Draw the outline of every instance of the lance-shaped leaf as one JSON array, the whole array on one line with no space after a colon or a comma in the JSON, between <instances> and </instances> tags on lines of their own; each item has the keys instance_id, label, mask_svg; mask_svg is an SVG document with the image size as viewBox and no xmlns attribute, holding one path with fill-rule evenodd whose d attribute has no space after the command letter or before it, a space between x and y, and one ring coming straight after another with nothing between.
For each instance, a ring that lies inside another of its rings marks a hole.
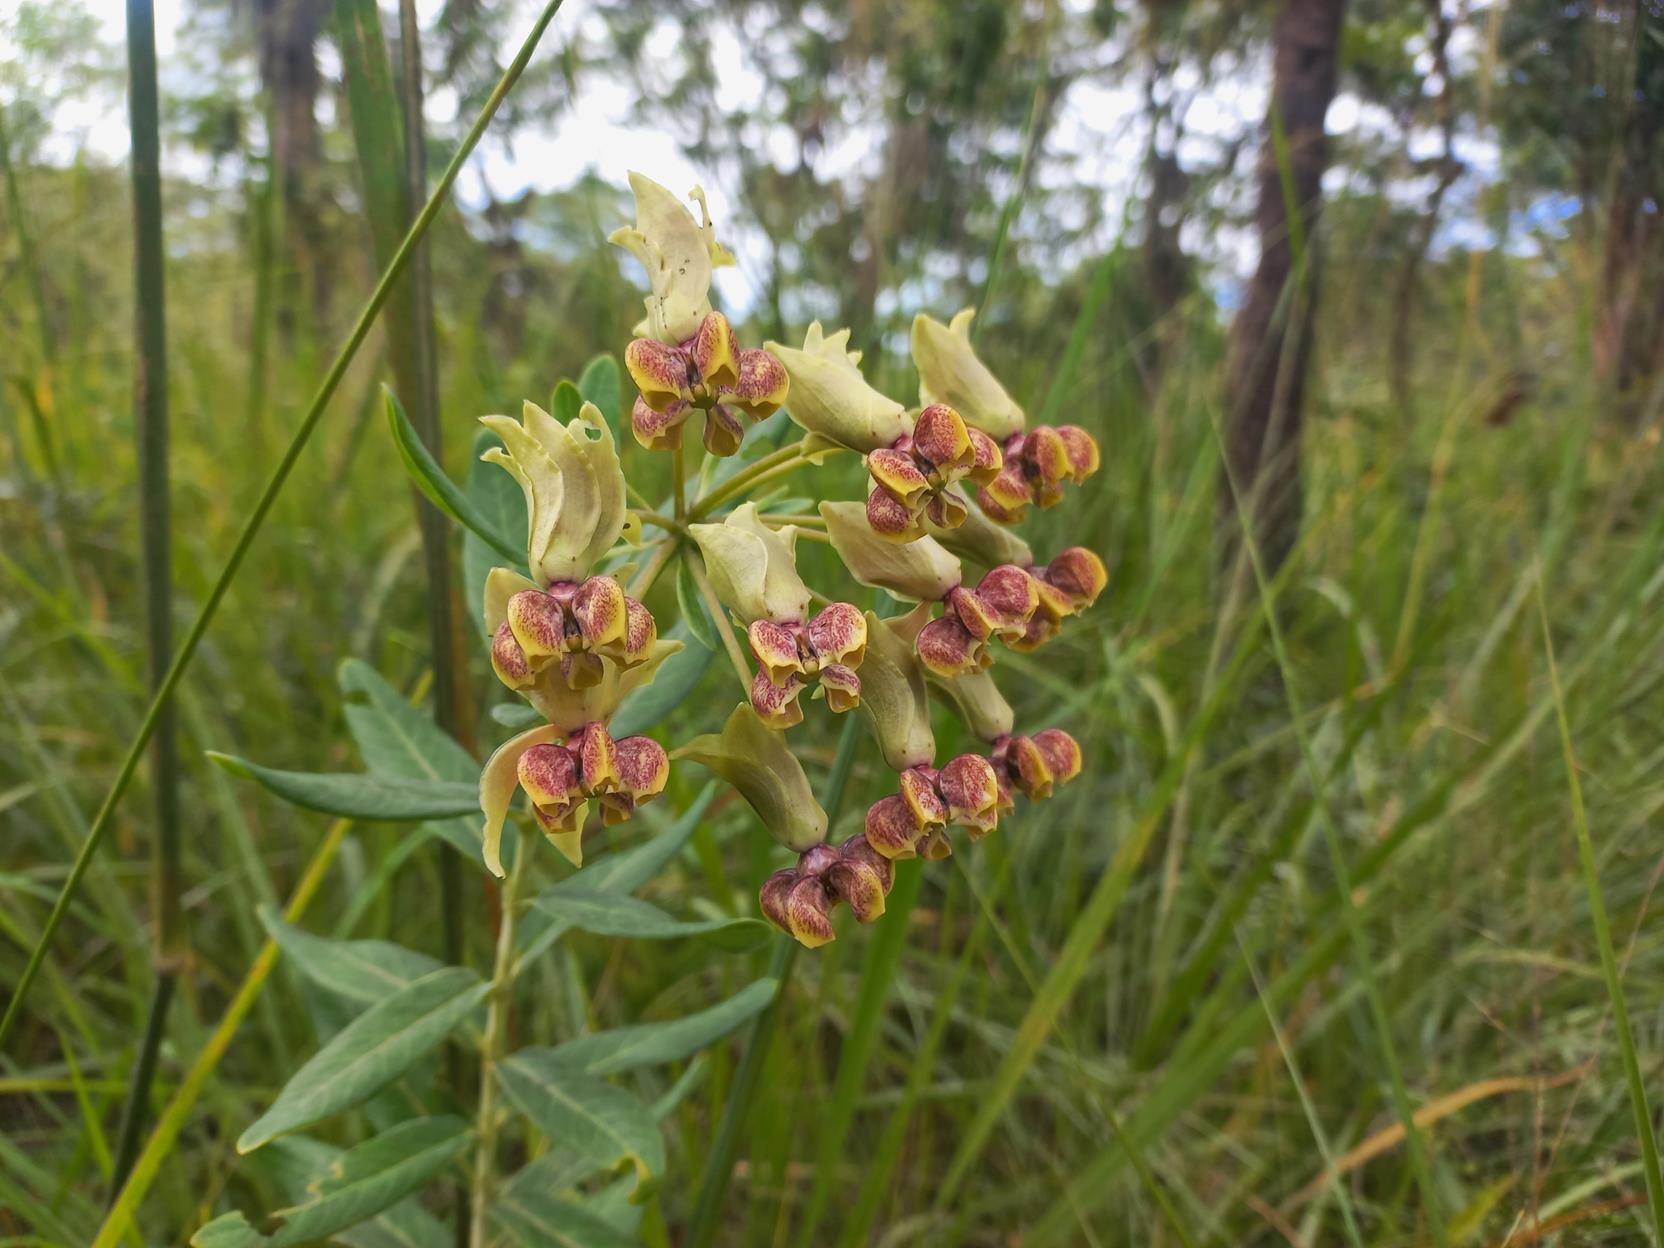
<instances>
[{"instance_id":1,"label":"lance-shaped leaf","mask_svg":"<svg viewBox=\"0 0 1664 1248\"><path fill-rule=\"evenodd\" d=\"M296 1072L264 1115L242 1133L237 1142L238 1152L248 1153L281 1134L303 1127L358 1104L397 1078L413 1063L443 1041L484 999L490 987L464 967L443 967L380 1001L339 1032Z\"/></svg>"},{"instance_id":2,"label":"lance-shaped leaf","mask_svg":"<svg viewBox=\"0 0 1664 1248\"><path fill-rule=\"evenodd\" d=\"M669 630L664 640L682 645L682 649L666 656L651 682L624 697L609 721L609 731L617 738L638 735L661 724L691 694L710 665L713 657L713 650L693 641L691 631L681 620Z\"/></svg>"},{"instance_id":3,"label":"lance-shaped leaf","mask_svg":"<svg viewBox=\"0 0 1664 1248\"><path fill-rule=\"evenodd\" d=\"M913 359L920 376L920 406L943 403L955 408L967 422L1000 442L1023 430L1025 417L1022 410L972 349L970 333L974 310L968 308L958 312L947 326L920 312L914 319L911 337Z\"/></svg>"},{"instance_id":4,"label":"lance-shaped leaf","mask_svg":"<svg viewBox=\"0 0 1664 1248\"><path fill-rule=\"evenodd\" d=\"M286 922L274 909L262 906L257 917L282 953L315 983L346 1000L367 1007L440 968L443 964L430 956L394 943L380 940L333 940L314 935Z\"/></svg>"},{"instance_id":5,"label":"lance-shaped leaf","mask_svg":"<svg viewBox=\"0 0 1664 1248\"><path fill-rule=\"evenodd\" d=\"M551 1140L601 1166L609 1168L628 1163L636 1176L636 1194L644 1195L646 1185L665 1168L663 1138L646 1105L630 1093L557 1060L550 1049L523 1049L497 1065L497 1079L509 1101Z\"/></svg>"},{"instance_id":6,"label":"lance-shaped leaf","mask_svg":"<svg viewBox=\"0 0 1664 1248\"><path fill-rule=\"evenodd\" d=\"M208 757L231 774L254 780L282 799L308 809L356 819L391 821L423 821L469 814L479 809L478 786L454 781L426 781L363 773L305 773L268 768L233 755L209 751Z\"/></svg>"},{"instance_id":7,"label":"lance-shaped leaf","mask_svg":"<svg viewBox=\"0 0 1664 1248\"><path fill-rule=\"evenodd\" d=\"M266 1236L257 1231L240 1211L234 1211L220 1216L205 1224L194 1233L189 1242L191 1248L266 1248L271 1242Z\"/></svg>"},{"instance_id":8,"label":"lance-shaped leaf","mask_svg":"<svg viewBox=\"0 0 1664 1248\"><path fill-rule=\"evenodd\" d=\"M962 569L959 560L928 534L906 543L897 543L873 533L863 504L848 501L820 503L818 510L827 523L829 537L836 552L854 578L867 586L883 589L906 601L936 602L962 582Z\"/></svg>"},{"instance_id":9,"label":"lance-shaped leaf","mask_svg":"<svg viewBox=\"0 0 1664 1248\"><path fill-rule=\"evenodd\" d=\"M498 530L488 517L476 507L474 501L446 475L418 434L398 398L391 388L383 386L384 405L392 437L409 476L424 495L442 512L477 536L502 557L517 563L522 557L514 541L504 532Z\"/></svg>"},{"instance_id":10,"label":"lance-shaped leaf","mask_svg":"<svg viewBox=\"0 0 1664 1248\"><path fill-rule=\"evenodd\" d=\"M627 1026L578 1037L552 1050L556 1059L596 1075L620 1073L637 1068L682 1060L725 1036L766 1007L778 991L778 981L764 977L714 1007L678 1019Z\"/></svg>"},{"instance_id":11,"label":"lance-shaped leaf","mask_svg":"<svg viewBox=\"0 0 1664 1248\"><path fill-rule=\"evenodd\" d=\"M828 817L815 798L799 761L786 743L783 733L762 725L748 703L739 703L726 721L722 733L699 736L676 751L673 756L699 762L736 788L751 806L778 842L800 853L824 841L828 825Z\"/></svg>"},{"instance_id":12,"label":"lance-shaped leaf","mask_svg":"<svg viewBox=\"0 0 1664 1248\"><path fill-rule=\"evenodd\" d=\"M617 440L623 417L623 391L621 370L615 357L606 352L592 358L579 376L577 387L582 400L594 404Z\"/></svg>"},{"instance_id":13,"label":"lance-shaped leaf","mask_svg":"<svg viewBox=\"0 0 1664 1248\"><path fill-rule=\"evenodd\" d=\"M642 899L616 892L584 891L575 888L539 897L533 904L567 927L613 937L660 940L702 936L721 946L734 949L750 947L767 936L767 925L756 919L744 918L700 920L680 920Z\"/></svg>"},{"instance_id":14,"label":"lance-shaped leaf","mask_svg":"<svg viewBox=\"0 0 1664 1248\"><path fill-rule=\"evenodd\" d=\"M525 1248L638 1248L640 1239L617 1228L602 1217L583 1206L528 1184L504 1193L492 1206L491 1217L512 1240Z\"/></svg>"},{"instance_id":15,"label":"lance-shaped leaf","mask_svg":"<svg viewBox=\"0 0 1664 1248\"><path fill-rule=\"evenodd\" d=\"M405 1121L339 1155L312 1188L312 1199L274 1214L282 1223L270 1240L273 1248L317 1242L370 1219L413 1192L458 1156L472 1139L472 1132L459 1117L443 1115Z\"/></svg>"}]
</instances>

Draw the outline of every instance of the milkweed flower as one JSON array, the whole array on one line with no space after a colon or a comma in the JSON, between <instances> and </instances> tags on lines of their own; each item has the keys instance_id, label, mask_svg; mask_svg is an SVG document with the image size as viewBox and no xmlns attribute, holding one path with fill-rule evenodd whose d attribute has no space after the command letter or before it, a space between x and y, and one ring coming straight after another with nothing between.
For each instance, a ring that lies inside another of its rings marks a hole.
<instances>
[{"instance_id":1,"label":"milkweed flower","mask_svg":"<svg viewBox=\"0 0 1664 1248\"><path fill-rule=\"evenodd\" d=\"M710 307L708 296L713 267L734 262L730 253L715 242L703 191L696 187L691 197L699 203L705 219L702 224L664 187L638 174L629 175L637 206L637 226L616 231L610 239L637 257L647 271L653 291L646 301L648 315L625 351L625 365L640 392L632 408L631 427L639 443L650 450L680 447L683 424L695 410L705 413L704 442L707 450L718 456L734 455L745 435L745 418L755 422L772 414L785 402L789 381L781 362L764 349L742 349L727 318Z\"/></svg>"},{"instance_id":2,"label":"milkweed flower","mask_svg":"<svg viewBox=\"0 0 1664 1248\"><path fill-rule=\"evenodd\" d=\"M1001 452L991 437L970 425L947 403L929 403L914 415L869 385L859 369L860 352L848 350L848 329L827 336L816 321L810 325L801 350L770 342L767 346L783 364L791 381L791 418L809 433L808 448L826 450L837 447L863 454L870 479L865 511L872 531L889 540L908 543L926 531L926 524L949 530L964 522L968 504L956 485L962 481L984 487L994 482L1002 468Z\"/></svg>"},{"instance_id":3,"label":"milkweed flower","mask_svg":"<svg viewBox=\"0 0 1664 1248\"><path fill-rule=\"evenodd\" d=\"M1047 509L1062 500L1064 482L1082 483L1100 468L1100 453L1094 438L1076 425L1042 426L1026 431L1024 413L974 351L969 337L974 311L965 308L946 325L922 313L914 318L911 339L913 358L919 373L921 403L942 402L953 404L969 426L980 430L999 444L1003 461L991 480L981 482L977 498L984 511L1003 524L1017 522L1031 503Z\"/></svg>"},{"instance_id":4,"label":"milkweed flower","mask_svg":"<svg viewBox=\"0 0 1664 1248\"><path fill-rule=\"evenodd\" d=\"M836 939L830 913L836 905L847 902L859 923L870 923L883 915L887 896L893 884L893 867L890 859L873 849L863 832L852 837L840 846L819 845L803 853L796 865L776 872L765 881L759 892L760 908L770 922L811 949Z\"/></svg>"},{"instance_id":5,"label":"milkweed flower","mask_svg":"<svg viewBox=\"0 0 1664 1248\"><path fill-rule=\"evenodd\" d=\"M803 714L798 697L810 680L815 680L830 709L841 713L860 704L862 685L859 674L867 644L866 620L857 608L846 602L834 602L810 616L811 593L794 566L797 529L789 525L774 530L765 523L752 502L736 508L722 523L690 524L689 532L701 549L716 598L743 625L751 649L760 666L751 686L751 707L769 727L786 728L801 722Z\"/></svg>"},{"instance_id":6,"label":"milkweed flower","mask_svg":"<svg viewBox=\"0 0 1664 1248\"><path fill-rule=\"evenodd\" d=\"M973 840L987 835L997 827L1001 804L1001 792L995 769L989 760L973 754L962 754L939 769L924 765L900 772L898 792L873 804L866 813L864 835L877 854L890 859L920 856L933 860L949 856L953 850L944 830L951 824L967 828Z\"/></svg>"}]
</instances>

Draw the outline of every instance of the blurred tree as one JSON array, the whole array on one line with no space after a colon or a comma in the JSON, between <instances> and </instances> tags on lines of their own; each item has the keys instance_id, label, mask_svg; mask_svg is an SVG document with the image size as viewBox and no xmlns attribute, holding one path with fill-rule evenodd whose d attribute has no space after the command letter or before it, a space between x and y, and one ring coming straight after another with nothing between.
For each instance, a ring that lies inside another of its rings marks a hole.
<instances>
[{"instance_id":1,"label":"blurred tree","mask_svg":"<svg viewBox=\"0 0 1664 1248\"><path fill-rule=\"evenodd\" d=\"M1344 0L1285 0L1273 33L1273 81L1266 136L1259 159L1256 223L1261 255L1232 328L1224 427L1225 459L1220 487L1221 534L1229 568L1239 547L1238 494L1246 511L1246 523L1270 571L1280 567L1297 538L1302 506L1300 454L1304 395L1315 325L1317 252L1315 230L1322 207L1322 180L1327 162L1325 118L1335 92Z\"/></svg>"},{"instance_id":2,"label":"blurred tree","mask_svg":"<svg viewBox=\"0 0 1664 1248\"><path fill-rule=\"evenodd\" d=\"M320 326L326 324L331 292L330 271L319 252L320 225L318 171L323 153L317 111L320 82L316 51L321 19L321 0L253 0L259 75L266 102L270 150L270 175L281 189L284 228L283 251L296 263L295 276L278 305L278 323L287 333L293 325L296 280L304 281L311 294L312 310Z\"/></svg>"}]
</instances>

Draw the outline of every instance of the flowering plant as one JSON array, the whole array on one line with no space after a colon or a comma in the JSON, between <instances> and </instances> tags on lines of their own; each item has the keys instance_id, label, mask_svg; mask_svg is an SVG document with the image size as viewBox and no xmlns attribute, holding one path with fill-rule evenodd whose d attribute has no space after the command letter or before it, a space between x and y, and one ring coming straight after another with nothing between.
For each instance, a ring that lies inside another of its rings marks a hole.
<instances>
[{"instance_id":1,"label":"flowering plant","mask_svg":"<svg viewBox=\"0 0 1664 1248\"><path fill-rule=\"evenodd\" d=\"M485 765L480 784L485 862L499 875L501 829L516 791L526 792L536 824L574 865L581 865L584 821L593 802L606 824L623 820L663 791L672 759L704 766L735 788L796 861L762 882L759 902L766 918L809 947L833 940L831 909L845 901L862 923L882 915L896 858L950 854L949 826L985 837L1020 796L1041 801L1081 770L1081 748L1060 728L1021 733L990 674L999 645L1029 651L1045 644L1104 590L1106 568L1094 552L1075 546L1042 563L1011 527L1031 505L1049 509L1099 467L1094 439L1076 426L1028 426L1022 409L973 350L969 309L944 324L921 313L911 329L920 400L912 409L867 382L848 335L811 324L800 346L745 347L709 298L713 270L733 258L716 240L702 191L691 192L699 218L657 182L632 174L637 221L611 236L646 268L651 294L623 360L637 390L629 425L641 447L673 456L671 514L626 508L627 487L613 435L593 404L565 423L529 403L521 419L482 418L504 444L485 455L512 473L526 496L528 577L500 567L486 581L484 608L496 676L528 701L543 721L502 745ZM664 639L642 597L672 562L682 562L738 674L745 695L718 732L689 740L671 753L646 736L613 737L609 723L627 694L650 685L682 643ZM786 734L805 719L804 692L834 714L858 712L895 775L895 792L871 804L860 832L836 845ZM782 516L745 497L782 476L844 452L861 456L869 477L865 499L823 499L812 513ZM797 569L797 541L805 536L828 543L853 581L914 605L889 618L809 587ZM986 750L938 761L928 701L933 693L955 705ZM727 473L712 466L765 442L747 437L780 409L803 434ZM696 423L706 456L705 493L689 498L683 436ZM617 544L643 551L642 524L663 530L640 569L615 568Z\"/></svg>"}]
</instances>

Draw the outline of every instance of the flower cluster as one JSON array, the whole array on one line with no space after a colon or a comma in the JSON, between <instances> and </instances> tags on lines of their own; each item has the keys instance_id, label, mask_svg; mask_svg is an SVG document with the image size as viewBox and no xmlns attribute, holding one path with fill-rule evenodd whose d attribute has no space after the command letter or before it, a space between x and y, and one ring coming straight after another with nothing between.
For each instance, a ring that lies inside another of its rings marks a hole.
<instances>
[{"instance_id":1,"label":"flower cluster","mask_svg":"<svg viewBox=\"0 0 1664 1248\"><path fill-rule=\"evenodd\" d=\"M637 390L629 425L640 447L675 456L670 514L629 511L614 437L591 404L566 425L528 404L521 419L484 418L504 444L486 455L520 481L529 511L526 573L497 568L486 581L485 619L494 671L546 721L501 746L482 774L486 862L500 874L499 838L515 792L527 793L535 823L577 865L590 808L614 824L663 791L672 759L700 764L731 785L796 861L763 883L759 906L770 921L809 947L833 940L832 910L845 902L861 923L883 915L896 859L947 857L953 826L975 840L993 832L1018 799L1043 800L1082 771L1081 746L1058 727L1021 734L991 675L999 646L1027 652L1045 645L1104 592L1108 574L1099 556L1078 545L1041 560L1011 527L1032 506L1051 508L1099 468L1098 445L1077 425L1028 426L1023 410L973 350L969 309L944 323L918 315L910 344L921 384L912 408L867 382L847 332L810 324L800 346L745 347L710 298L713 271L734 259L716 240L703 193L690 194L700 216L656 182L631 174L637 221L611 237L645 267L651 292L623 360ZM746 692L720 728L670 752L647 736L613 737L608 724L626 695L647 685L681 643L662 639L645 599L657 575L680 558L679 601L696 585ZM837 844L788 736L814 700L863 720L895 784L866 811L861 831ZM776 477L850 452L862 459L867 477L864 499L823 499L790 515L761 488ZM797 568L802 538L827 543L852 580L911 605L888 617L811 589ZM951 703L981 747L938 762L931 700ZM682 430L697 413L706 452L731 462L699 473L705 494L687 497ZM632 581L618 543L647 552L638 521L666 531ZM803 431L795 444L764 440L788 419Z\"/></svg>"}]
</instances>

